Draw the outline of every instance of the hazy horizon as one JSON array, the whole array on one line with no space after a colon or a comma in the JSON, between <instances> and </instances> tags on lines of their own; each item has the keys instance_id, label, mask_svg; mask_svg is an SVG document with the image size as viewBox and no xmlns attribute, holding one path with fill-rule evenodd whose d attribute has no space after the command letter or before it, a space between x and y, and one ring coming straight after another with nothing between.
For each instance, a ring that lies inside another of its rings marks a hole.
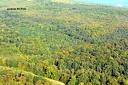
<instances>
[{"instance_id":1,"label":"hazy horizon","mask_svg":"<svg viewBox=\"0 0 128 85\"><path fill-rule=\"evenodd\" d=\"M103 0L105 1L99 0L73 0L76 1L85 2L90 3L101 4L113 6L122 7L128 7L128 0Z\"/></svg>"}]
</instances>

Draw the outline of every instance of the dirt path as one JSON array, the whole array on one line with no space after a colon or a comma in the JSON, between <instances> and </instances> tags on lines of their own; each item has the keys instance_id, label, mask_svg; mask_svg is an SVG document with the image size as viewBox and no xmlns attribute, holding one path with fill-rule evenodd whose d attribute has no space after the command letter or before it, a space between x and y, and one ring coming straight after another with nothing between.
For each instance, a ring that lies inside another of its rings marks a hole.
<instances>
[{"instance_id":1,"label":"dirt path","mask_svg":"<svg viewBox=\"0 0 128 85\"><path fill-rule=\"evenodd\" d=\"M36 75L31 72L21 70L15 68L3 66L0 66L0 69L7 70L19 71L20 73L22 71L23 73L30 74L34 76L39 76L37 75ZM59 81L47 78L42 76L44 79L45 80L49 82L53 85L65 85L65 84Z\"/></svg>"},{"instance_id":2,"label":"dirt path","mask_svg":"<svg viewBox=\"0 0 128 85\"><path fill-rule=\"evenodd\" d=\"M52 85L66 85L64 83L51 79L47 78L43 78L45 79L52 83Z\"/></svg>"}]
</instances>

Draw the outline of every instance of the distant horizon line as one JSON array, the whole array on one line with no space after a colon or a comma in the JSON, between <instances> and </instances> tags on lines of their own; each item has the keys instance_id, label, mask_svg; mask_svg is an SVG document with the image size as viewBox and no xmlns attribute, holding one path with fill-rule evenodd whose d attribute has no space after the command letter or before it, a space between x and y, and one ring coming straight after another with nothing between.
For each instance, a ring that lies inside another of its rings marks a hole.
<instances>
[{"instance_id":1,"label":"distant horizon line","mask_svg":"<svg viewBox=\"0 0 128 85\"><path fill-rule=\"evenodd\" d=\"M99 4L104 5L117 7L128 8L128 6L125 2L125 5L124 2L120 3L122 2L117 2L113 3L112 1L111 3L105 2L104 4L104 1L99 2L95 2L99 0L90 0L92 1L88 0L70 0L72 1L79 2L83 2L93 4ZM128 3L128 2L127 1L127 3Z\"/></svg>"}]
</instances>

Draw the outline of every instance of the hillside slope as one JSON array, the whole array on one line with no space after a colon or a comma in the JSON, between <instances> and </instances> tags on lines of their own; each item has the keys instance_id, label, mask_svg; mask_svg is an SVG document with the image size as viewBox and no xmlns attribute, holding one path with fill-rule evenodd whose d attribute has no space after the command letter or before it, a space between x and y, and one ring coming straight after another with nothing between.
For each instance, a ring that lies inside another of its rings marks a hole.
<instances>
[{"instance_id":1,"label":"hillside slope","mask_svg":"<svg viewBox=\"0 0 128 85\"><path fill-rule=\"evenodd\" d=\"M2 70L0 71L1 79L3 75L7 76L7 73L12 75L14 77L18 73L14 70L18 69L24 72L26 72L22 78L20 73L18 77L21 77L21 81L17 80L17 82L8 80L6 82L6 76L4 81L0 79L0 84L11 83L18 84L39 85L41 84L50 85L50 81L54 85L57 83L69 85L127 85L128 83L128 23L128 9L126 8L113 7L94 4L78 3L65 0L65 1L61 2L58 0L13 0L1 0L0 3L0 63L1 69L7 67L11 70L11 73L5 72ZM24 8L27 10L7 10L7 8ZM29 72L38 76L39 77L34 77L33 75L29 74ZM29 77L33 76L32 79ZM16 68L12 70L11 68Z\"/></svg>"},{"instance_id":2,"label":"hillside slope","mask_svg":"<svg viewBox=\"0 0 128 85\"><path fill-rule=\"evenodd\" d=\"M30 72L25 71L13 68L2 66L0 66L0 70L1 68L0 73L1 74L3 72L6 74L4 75L0 75L0 81L0 85L6 85L4 84L11 85L25 85L23 84L28 85L41 85L39 84L43 83L43 85L49 85L47 84L56 85L66 85L64 83L54 80L40 76L34 74ZM32 80L33 82L34 83L31 82Z\"/></svg>"}]
</instances>

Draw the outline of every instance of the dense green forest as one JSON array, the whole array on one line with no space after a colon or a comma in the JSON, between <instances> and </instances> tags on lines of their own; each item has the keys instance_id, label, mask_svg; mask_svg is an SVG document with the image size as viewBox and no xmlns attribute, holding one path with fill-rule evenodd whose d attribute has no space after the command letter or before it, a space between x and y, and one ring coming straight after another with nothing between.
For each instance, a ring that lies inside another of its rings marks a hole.
<instances>
[{"instance_id":1,"label":"dense green forest","mask_svg":"<svg viewBox=\"0 0 128 85\"><path fill-rule=\"evenodd\" d=\"M62 0L64 1L56 0L0 0L0 85L65 85L124 85L128 85L128 8L124 8L116 7L94 4L83 3L73 2L69 0ZM26 8L26 10L7 10L7 8Z\"/></svg>"}]
</instances>

